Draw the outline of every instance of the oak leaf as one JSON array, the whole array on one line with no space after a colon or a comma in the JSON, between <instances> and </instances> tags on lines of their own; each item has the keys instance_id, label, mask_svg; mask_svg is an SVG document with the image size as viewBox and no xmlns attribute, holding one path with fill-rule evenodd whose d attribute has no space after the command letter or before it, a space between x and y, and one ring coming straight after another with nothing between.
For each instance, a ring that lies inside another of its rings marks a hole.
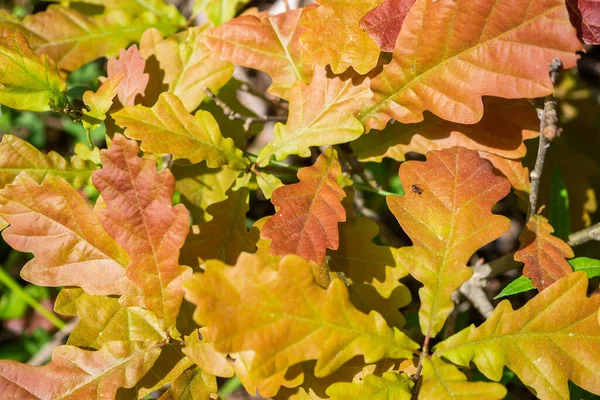
<instances>
[{"instance_id":1,"label":"oak leaf","mask_svg":"<svg viewBox=\"0 0 600 400\"><path fill-rule=\"evenodd\" d=\"M267 164L270 156L274 154L278 160L282 160L291 154L297 154L303 157L311 156L309 147L330 145L352 141L360 136L364 130L363 126L355 116L361 108L362 101L372 97L368 78L358 85L354 84L351 79L343 80L337 77L329 79L324 68L317 67L308 86L301 82L296 82L291 89L289 109L290 113L286 124L276 123L274 130L274 138L260 153L257 162L260 166Z\"/></svg>"},{"instance_id":2,"label":"oak leaf","mask_svg":"<svg viewBox=\"0 0 600 400\"><path fill-rule=\"evenodd\" d=\"M579 38L586 44L600 44L600 8L597 0L566 0L566 2L571 21L577 30Z\"/></svg>"},{"instance_id":3,"label":"oak leaf","mask_svg":"<svg viewBox=\"0 0 600 400\"><path fill-rule=\"evenodd\" d=\"M234 374L234 369L228 360L226 356L216 351L212 343L207 338L208 334L206 329L201 329L202 335L202 340L198 335L197 331L194 332L189 336L185 338L185 346L182 350L187 357L203 370L216 376L225 377L232 377Z\"/></svg>"},{"instance_id":4,"label":"oak leaf","mask_svg":"<svg viewBox=\"0 0 600 400\"><path fill-rule=\"evenodd\" d=\"M491 210L494 204L509 193L510 185L506 179L494 175L490 164L478 156L477 152L458 147L450 149L428 152L426 162L409 161L402 164L399 173L405 192L404 196L388 196L387 201L390 209L413 242L413 246L401 248L397 254L399 263L405 267L413 277L424 284L419 293L421 304L419 319L422 333L433 338L441 329L453 306L451 294L472 275L473 270L465 266L475 251L497 238L508 229L509 220L505 217L492 214Z\"/></svg>"},{"instance_id":5,"label":"oak leaf","mask_svg":"<svg viewBox=\"0 0 600 400\"><path fill-rule=\"evenodd\" d=\"M182 158L194 163L206 160L208 166L214 168L227 165L235 169L243 169L248 162L243 156L242 152L236 148L232 139L223 137L216 122L210 113L200 110L193 116L187 111L179 98L171 93L162 93L153 108L148 108L141 105L128 106L112 115L118 125L126 128L125 133L128 137L142 141L141 147L143 151L159 154L171 153L176 160Z\"/></svg>"},{"instance_id":6,"label":"oak leaf","mask_svg":"<svg viewBox=\"0 0 600 400\"><path fill-rule=\"evenodd\" d=\"M86 91L83 95L83 102L90 109L83 108L82 111L83 114L81 119L83 127L88 131L97 129L106 118L106 114L112 107L114 98L120 90L120 86L125 76L124 74L120 74L107 78L98 89L95 93L91 91Z\"/></svg>"},{"instance_id":7,"label":"oak leaf","mask_svg":"<svg viewBox=\"0 0 600 400\"><path fill-rule=\"evenodd\" d=\"M361 118L367 130L380 129L392 118L404 123L420 122L426 110L446 120L468 124L476 123L483 114L482 95L512 98L532 98L552 94L553 86L548 74L547 64L556 56L563 61L565 68L574 67L577 57L574 52L582 48L569 21L564 0L508 0L498 3L493 0L483 0L476 3L466 0L417 0L404 21L392 60L370 84L375 97L366 106Z\"/></svg>"},{"instance_id":8,"label":"oak leaf","mask_svg":"<svg viewBox=\"0 0 600 400\"><path fill-rule=\"evenodd\" d=\"M10 399L29 400L115 398L117 390L121 388L132 388L149 370L159 355L161 350L157 345L144 346L134 342L109 342L101 349L97 351L83 350L73 346L60 346L54 350L52 360L49 364L38 367L6 360L0 360L0 393L6 398Z\"/></svg>"},{"instance_id":9,"label":"oak leaf","mask_svg":"<svg viewBox=\"0 0 600 400\"><path fill-rule=\"evenodd\" d=\"M367 313L371 310L375 310L383 316L389 325L400 328L404 326L404 318L398 309L409 304L411 299L410 291L398 280L409 274L406 268L396 260L397 249L385 246L376 245L373 241L379 230L375 222L365 217L354 217L352 213L347 210L349 220L339 225L339 248L334 251L328 251L328 267L331 272L341 272L348 283L350 298L354 306L361 311Z\"/></svg>"},{"instance_id":10,"label":"oak leaf","mask_svg":"<svg viewBox=\"0 0 600 400\"><path fill-rule=\"evenodd\" d=\"M479 155L490 162L493 166L496 172L502 175L508 179L515 190L517 196L521 197L523 200L528 201L528 194L530 190L530 184L529 169L523 165L523 161L518 159L511 159L502 157L492 153L480 151Z\"/></svg>"},{"instance_id":11,"label":"oak leaf","mask_svg":"<svg viewBox=\"0 0 600 400\"><path fill-rule=\"evenodd\" d=\"M205 40L207 45L223 58L233 63L265 72L272 78L272 83L268 90L272 94L287 99L290 95L289 91L293 83L299 81L307 82L312 72L314 64L304 60L301 54L302 46L299 41L299 37L305 30L298 23L303 14L314 8L310 6L303 9L291 10L275 16L269 16L267 12L256 15L245 15L238 17L219 27L211 29L205 33Z\"/></svg>"},{"instance_id":12,"label":"oak leaf","mask_svg":"<svg viewBox=\"0 0 600 400\"><path fill-rule=\"evenodd\" d=\"M104 229L95 213L91 210L83 197L65 181L58 177L47 175L40 186L28 176L18 176L14 182L0 191L0 217L11 225L2 232L4 240L16 250L33 253L35 257L25 265L21 273L24 279L41 286L78 286L91 294L123 294L131 285L125 274L125 268L130 260L127 254Z\"/></svg>"},{"instance_id":13,"label":"oak leaf","mask_svg":"<svg viewBox=\"0 0 600 400\"><path fill-rule=\"evenodd\" d=\"M34 111L48 111L55 107L64 107L67 102L66 94L67 88L66 82L60 74L56 64L48 55L37 56L33 51L24 35L18 32L4 37L0 37L0 81L0 103L11 108Z\"/></svg>"},{"instance_id":14,"label":"oak leaf","mask_svg":"<svg viewBox=\"0 0 600 400\"><path fill-rule=\"evenodd\" d=\"M392 52L395 47L396 40L399 34L404 20L415 0L384 0L380 5L363 16L360 22L360 27L372 37L376 42L381 50L388 52Z\"/></svg>"},{"instance_id":15,"label":"oak leaf","mask_svg":"<svg viewBox=\"0 0 600 400\"><path fill-rule=\"evenodd\" d=\"M46 54L56 61L59 68L63 70L72 71L97 58L104 56L111 56L117 54L119 50L125 48L130 42L139 40L144 31L157 23L156 18L149 12L141 12L137 14L130 14L117 9L102 15L90 16L85 15L75 9L52 5L46 11L35 13L24 18L19 29L27 32L26 36L35 52L39 54ZM176 27L168 25L158 25L169 34Z\"/></svg>"},{"instance_id":16,"label":"oak leaf","mask_svg":"<svg viewBox=\"0 0 600 400\"><path fill-rule=\"evenodd\" d=\"M299 183L286 185L275 190L272 195L271 202L280 209L266 222L261 231L261 237L272 240L270 247L271 254L276 255L294 254L299 255L318 264L324 261L326 249L337 249L339 245L338 223L346 220L346 212L340 201L345 195L344 190L339 186L337 179L341 174L341 168L337 158L337 151L328 148L316 161L312 166L301 169L298 173Z\"/></svg>"},{"instance_id":17,"label":"oak leaf","mask_svg":"<svg viewBox=\"0 0 600 400\"><path fill-rule=\"evenodd\" d=\"M212 398L211 395L217 392L218 388L217 381L214 375L208 373L199 368L195 367L185 371L175 379L173 380L170 388L163 394L159 398L159 400L203 400Z\"/></svg>"},{"instance_id":18,"label":"oak leaf","mask_svg":"<svg viewBox=\"0 0 600 400\"><path fill-rule=\"evenodd\" d=\"M137 286L143 298L130 301L135 305L142 306L151 311L168 326L174 323L183 297L181 282L191 271L188 267L180 266L178 262L179 252L188 232L189 214L183 205L171 206L174 187L174 178L168 169L157 173L155 159L151 156L138 157L138 144L117 133L113 139L110 149L101 151L103 168L93 173L93 183L100 192L107 206L99 212L101 222L104 227L130 255L131 261L126 270L127 277Z\"/></svg>"},{"instance_id":19,"label":"oak leaf","mask_svg":"<svg viewBox=\"0 0 600 400\"><path fill-rule=\"evenodd\" d=\"M586 297L588 282L586 274L580 271L565 276L537 295L519 310L514 311L508 301L504 300L498 305L489 319L478 328L471 326L435 346L435 354L462 366L468 366L472 360L485 376L496 381L501 380L504 365L514 372L524 384L534 389L537 397L547 399L569 399L568 379L578 386L595 394L600 394L600 383L597 372L600 367L600 324L598 320L598 310L600 306L600 296Z\"/></svg>"},{"instance_id":20,"label":"oak leaf","mask_svg":"<svg viewBox=\"0 0 600 400\"><path fill-rule=\"evenodd\" d=\"M229 353L252 349L254 355L250 369L250 375L258 378L267 377L286 370L293 365L306 360L316 360L315 373L317 377L325 376L333 372L345 362L358 355L363 355L368 364L383 358L410 358L417 345L396 328L389 328L381 316L374 311L366 315L351 306L345 284L340 280L333 280L327 291L316 284L311 267L308 262L296 256L286 256L280 262L277 271L262 262L259 256L242 253L235 267L229 267L219 261L211 260L206 263L204 273L194 275L184 283L186 299L197 306L194 316L195 322L215 331L212 342L217 351ZM225 312L229 318L222 318Z\"/></svg>"},{"instance_id":21,"label":"oak leaf","mask_svg":"<svg viewBox=\"0 0 600 400\"><path fill-rule=\"evenodd\" d=\"M539 133L539 120L535 111L528 102L491 98L484 99L485 111L481 120L473 125L462 124L446 121L436 116L428 114L423 121L415 124L408 124L396 123L390 124L382 131L372 131L350 144L360 161L381 161L384 156L400 161L405 161L405 153L414 152L423 154L432 150L439 150L456 146L460 146L473 150L495 154L502 157L511 159L522 158L526 152L524 140L536 137Z\"/></svg>"},{"instance_id":22,"label":"oak leaf","mask_svg":"<svg viewBox=\"0 0 600 400\"><path fill-rule=\"evenodd\" d=\"M342 382L334 384L327 389L327 393L332 400L360 400L364 399L385 400L390 399L405 400L409 400L413 397L411 391L414 384L411 379L404 375L393 372L385 372L382 377L374 375L365 375L363 383L348 383Z\"/></svg>"},{"instance_id":23,"label":"oak leaf","mask_svg":"<svg viewBox=\"0 0 600 400\"><path fill-rule=\"evenodd\" d=\"M205 211L210 205L221 202L227 199L226 192L233 184L240 173L240 171L233 170L226 166L217 169L213 168L208 168L204 162L200 164L186 165L172 164L171 170L176 180L176 190L180 192L182 202L190 212L193 224L199 224L210 221L213 217Z\"/></svg>"},{"instance_id":24,"label":"oak leaf","mask_svg":"<svg viewBox=\"0 0 600 400\"><path fill-rule=\"evenodd\" d=\"M573 269L565 258L574 258L574 253L570 246L559 238L551 235L554 231L553 227L549 224L547 219L540 215L534 215L527 224L526 228L520 235L521 248L514 255L515 260L525 263L523 271L523 275L532 279L533 285L540 291L545 289L561 278L573 272Z\"/></svg>"},{"instance_id":25,"label":"oak leaf","mask_svg":"<svg viewBox=\"0 0 600 400\"><path fill-rule=\"evenodd\" d=\"M504 399L507 393L507 389L500 384L489 382L471 382L467 381L467 377L455 366L445 362L438 357L434 356L423 358L423 379L418 398L425 400L450 399L465 400L475 399L488 400L497 400Z\"/></svg>"},{"instance_id":26,"label":"oak leaf","mask_svg":"<svg viewBox=\"0 0 600 400\"><path fill-rule=\"evenodd\" d=\"M234 67L231 63L219 59L214 51L210 50L205 43L204 34L209 26L205 25L199 27L195 27L163 39L161 33L155 29L150 29L144 33L140 41L140 47L144 58L148 59L153 56L158 60L160 67L164 72L164 82L168 84L169 92L175 94L183 103L186 109L191 112L196 109L207 96L205 88L215 92L227 83L232 76Z\"/></svg>"},{"instance_id":27,"label":"oak leaf","mask_svg":"<svg viewBox=\"0 0 600 400\"><path fill-rule=\"evenodd\" d=\"M123 106L133 106L137 95L143 96L149 80L149 75L144 73L145 61L141 56L139 51L136 45L133 45L126 50L121 49L118 58L110 57L107 63L107 75L109 79L122 74L124 79L119 83L117 97Z\"/></svg>"},{"instance_id":28,"label":"oak leaf","mask_svg":"<svg viewBox=\"0 0 600 400\"><path fill-rule=\"evenodd\" d=\"M351 67L360 74L365 74L375 67L379 58L380 50L375 40L359 26L360 19L371 10L380 4L381 0L354 0L348 1L316 0L320 6L313 10L306 12L299 23L307 30L300 36L300 41L304 46L302 54L305 59L323 66L329 65L335 74L342 73Z\"/></svg>"},{"instance_id":29,"label":"oak leaf","mask_svg":"<svg viewBox=\"0 0 600 400\"><path fill-rule=\"evenodd\" d=\"M159 320L151 312L140 307L123 307L115 297L90 295L77 288L64 288L58 295L55 305L55 311L63 315L79 317L77 324L69 336L67 344L80 347L99 349L107 343L112 341L159 342L166 340L167 336L162 328Z\"/></svg>"},{"instance_id":30,"label":"oak leaf","mask_svg":"<svg viewBox=\"0 0 600 400\"><path fill-rule=\"evenodd\" d=\"M170 29L174 30L178 27L182 27L186 24L186 20L184 16L180 14L176 6L164 0L132 0L128 1L116 0L78 0L77 3L92 4L104 7L104 12L119 10L132 15L137 15L146 12L150 12L155 18L159 18L156 24L164 29ZM48 0L52 2L62 2L62 0Z\"/></svg>"},{"instance_id":31,"label":"oak leaf","mask_svg":"<svg viewBox=\"0 0 600 400\"><path fill-rule=\"evenodd\" d=\"M246 229L246 214L249 202L249 192L247 188L243 187L235 191L230 189L227 193L227 199L221 202L213 204L207 208L206 212L213 217L210 221L197 226L193 226L182 249L180 261L187 265L196 266L209 259L217 259L233 265L242 251L251 252L255 250L254 239Z\"/></svg>"},{"instance_id":32,"label":"oak leaf","mask_svg":"<svg viewBox=\"0 0 600 400\"><path fill-rule=\"evenodd\" d=\"M84 160L78 156L71 157L70 161L65 160L61 155L51 150L48 154L43 154L32 145L16 136L8 134L4 134L0 143L0 188L4 188L8 184L12 182L19 174L25 174L40 184L47 175L60 177L67 181L75 188L79 188L85 185L90 180L92 172L96 169L94 164Z\"/></svg>"}]
</instances>

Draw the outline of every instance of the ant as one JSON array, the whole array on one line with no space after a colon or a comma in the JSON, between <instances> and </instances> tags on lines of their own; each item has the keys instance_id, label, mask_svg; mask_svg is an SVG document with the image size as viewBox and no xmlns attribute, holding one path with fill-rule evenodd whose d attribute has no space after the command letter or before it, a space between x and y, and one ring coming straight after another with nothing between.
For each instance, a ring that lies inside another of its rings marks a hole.
<instances>
[{"instance_id":1,"label":"ant","mask_svg":"<svg viewBox=\"0 0 600 400\"><path fill-rule=\"evenodd\" d=\"M411 190L417 195L420 197L423 195L421 194L425 191L417 184L412 184L411 186Z\"/></svg>"}]
</instances>

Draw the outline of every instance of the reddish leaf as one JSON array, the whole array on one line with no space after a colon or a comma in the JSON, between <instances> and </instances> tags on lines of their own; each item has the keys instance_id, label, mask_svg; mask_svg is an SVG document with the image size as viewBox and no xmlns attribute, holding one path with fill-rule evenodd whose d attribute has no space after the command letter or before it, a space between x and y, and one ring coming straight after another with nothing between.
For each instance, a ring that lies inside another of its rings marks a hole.
<instances>
[{"instance_id":1,"label":"reddish leaf","mask_svg":"<svg viewBox=\"0 0 600 400\"><path fill-rule=\"evenodd\" d=\"M0 392L3 399L35 400L42 399L46 400L61 399L97 399L101 398L114 399L119 388L132 388L138 381L151 368L161 351L157 345L144 347L134 342L109 342L100 351L91 351L83 350L73 346L60 346L54 350L52 361L47 365L40 367L4 360L0 361Z\"/></svg>"},{"instance_id":2,"label":"reddish leaf","mask_svg":"<svg viewBox=\"0 0 600 400\"><path fill-rule=\"evenodd\" d=\"M384 67L383 72L370 82L374 97L365 109L361 118L367 130L372 128L381 129L392 118L404 123L421 122L424 111L429 111L446 120L469 124L476 123L483 114L482 95L510 98L529 98L545 96L553 92L547 65L555 57L561 58L566 68L574 67L577 57L574 52L582 48L569 21L564 0L480 0L476 2L469 0L417 0L405 20L398 39L392 62Z\"/></svg>"},{"instance_id":3,"label":"reddish leaf","mask_svg":"<svg viewBox=\"0 0 600 400\"><path fill-rule=\"evenodd\" d=\"M406 194L402 196L387 196L389 207L413 242L413 246L400 248L397 261L407 268L412 275L425 285L419 290L421 305L419 316L422 334L434 337L441 329L447 316L454 306L450 295L474 273L466 265L473 253L486 244L499 237L509 227L509 219L491 213L492 206L509 192L510 186L507 180L494 175L490 164L478 156L477 152L458 147L450 149L428 152L426 162L409 161L402 164L399 172Z\"/></svg>"},{"instance_id":4,"label":"reddish leaf","mask_svg":"<svg viewBox=\"0 0 600 400\"><path fill-rule=\"evenodd\" d=\"M174 179L169 169L156 173L155 157L150 156L138 157L139 147L135 141L127 140L123 135L115 135L110 149L100 152L103 166L101 170L94 172L93 179L94 184L100 191L107 207L100 212L100 219L105 228L131 256L131 262L126 271L128 278L138 286L143 296L143 300L133 300L134 304L144 306L155 313L168 326L175 322L183 295L181 280L192 271L188 268L178 264L179 250L183 244L189 228L189 214L183 205L171 206L174 184Z\"/></svg>"},{"instance_id":5,"label":"reddish leaf","mask_svg":"<svg viewBox=\"0 0 600 400\"><path fill-rule=\"evenodd\" d=\"M534 215L527 224L527 228L523 232L520 237L521 247L514 255L515 260L525 263L523 271L523 275L532 279L534 286L540 291L548 287L562 277L573 272L572 266L565 259L574 257L574 254L569 245L559 238L552 236L553 228L543 216L538 215Z\"/></svg>"},{"instance_id":6,"label":"reddish leaf","mask_svg":"<svg viewBox=\"0 0 600 400\"><path fill-rule=\"evenodd\" d=\"M367 13L360 21L360 27L368 33L377 43L380 49L387 52L392 52L395 47L396 40L399 34L404 20L415 0L385 0L381 5Z\"/></svg>"},{"instance_id":7,"label":"reddish leaf","mask_svg":"<svg viewBox=\"0 0 600 400\"><path fill-rule=\"evenodd\" d=\"M522 160L514 160L502 157L495 154L484 152L479 152L479 155L491 162L497 172L508 179L515 190L517 195L522 197L524 200L528 201L527 197L523 197L530 191L530 184L529 169L523 165Z\"/></svg>"},{"instance_id":8,"label":"reddish leaf","mask_svg":"<svg viewBox=\"0 0 600 400\"><path fill-rule=\"evenodd\" d=\"M109 58L107 65L107 73L109 79L122 73L124 77L119 86L117 97L123 106L133 106L135 103L135 99L138 94L143 96L144 92L149 80L149 75L144 73L145 61L142 57L136 45L132 45L128 50L120 50L119 58Z\"/></svg>"},{"instance_id":9,"label":"reddish leaf","mask_svg":"<svg viewBox=\"0 0 600 400\"><path fill-rule=\"evenodd\" d=\"M270 252L274 255L296 254L316 263L323 262L327 248L337 249L339 244L338 223L346 220L346 212L340 201L345 195L344 190L339 186L337 179L341 174L341 168L335 150L327 149L317 160L313 166L301 169L298 173L299 183L283 186L274 191L271 200L273 204L279 208L274 216L267 221L261 232L261 237L272 240Z\"/></svg>"},{"instance_id":10,"label":"reddish leaf","mask_svg":"<svg viewBox=\"0 0 600 400\"><path fill-rule=\"evenodd\" d=\"M299 36L306 30L297 24L302 14L314 8L310 6L303 9L293 10L274 16L270 16L266 13L240 16L223 25L210 30L205 35L206 44L223 58L233 63L262 71L266 73L272 78L273 82L269 89L269 93L288 99L290 88L294 82L299 81L307 82L312 72L313 64L302 59L301 54L302 47L299 41Z\"/></svg>"},{"instance_id":11,"label":"reddish leaf","mask_svg":"<svg viewBox=\"0 0 600 400\"><path fill-rule=\"evenodd\" d=\"M566 0L567 6L572 24L576 27L579 38L586 44L600 44L600 1L596 0Z\"/></svg>"},{"instance_id":12,"label":"reddish leaf","mask_svg":"<svg viewBox=\"0 0 600 400\"><path fill-rule=\"evenodd\" d=\"M78 286L92 294L123 294L130 285L125 275L125 271L129 258L125 252L103 228L100 224L98 218L85 201L67 182L58 177L47 175L40 186L31 178L20 175L12 185L7 185L0 193L0 216L11 225L3 231L3 239L16 250L33 253L35 257L27 263L21 272L24 279L41 286Z\"/></svg>"}]
</instances>

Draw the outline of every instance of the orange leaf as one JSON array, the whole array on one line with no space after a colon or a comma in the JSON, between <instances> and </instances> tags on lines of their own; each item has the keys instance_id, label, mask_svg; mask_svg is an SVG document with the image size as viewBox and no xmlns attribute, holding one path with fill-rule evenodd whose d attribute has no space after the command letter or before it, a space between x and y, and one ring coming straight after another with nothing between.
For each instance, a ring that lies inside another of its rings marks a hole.
<instances>
[{"instance_id":1,"label":"orange leaf","mask_svg":"<svg viewBox=\"0 0 600 400\"><path fill-rule=\"evenodd\" d=\"M301 45L298 38L306 30L297 24L302 15L314 7L309 6L303 9L292 10L275 16L269 16L267 12L256 15L246 15L238 17L221 26L211 29L205 33L206 44L223 58L233 63L265 72L272 78L273 82L268 91L277 96L287 99L292 84L297 81L308 81L312 72L313 64L306 61L301 57Z\"/></svg>"},{"instance_id":2,"label":"orange leaf","mask_svg":"<svg viewBox=\"0 0 600 400\"><path fill-rule=\"evenodd\" d=\"M510 98L533 98L552 94L553 86L548 75L548 63L555 57L561 58L566 68L574 67L577 56L573 53L582 48L569 21L564 0L482 0L475 2L468 0L417 0L405 20L398 39L392 62L384 67L383 72L370 82L374 97L365 110L361 118L367 129L382 129L391 117L406 124L423 120L423 112L427 110L446 120L469 124L476 123L483 114L482 96L487 95Z\"/></svg>"},{"instance_id":3,"label":"orange leaf","mask_svg":"<svg viewBox=\"0 0 600 400\"><path fill-rule=\"evenodd\" d=\"M317 160L313 166L301 169L298 173L299 183L284 186L277 189L273 192L271 200L273 204L279 208L275 215L268 220L261 231L261 237L272 240L271 247L271 254L275 255L296 254L316 263L323 262L327 248L337 249L339 244L338 223L346 220L346 212L340 201L345 195L344 190L338 185L337 178L342 174L336 151L328 148Z\"/></svg>"},{"instance_id":4,"label":"orange leaf","mask_svg":"<svg viewBox=\"0 0 600 400\"><path fill-rule=\"evenodd\" d=\"M83 350L73 346L60 346L54 350L52 360L48 365L37 367L6 360L0 360L0 392L5 399L31 400L116 398L116 393L119 388L132 388L146 373L151 368L161 351L156 345L144 347L135 342L109 342L100 351L91 351Z\"/></svg>"},{"instance_id":5,"label":"orange leaf","mask_svg":"<svg viewBox=\"0 0 600 400\"><path fill-rule=\"evenodd\" d=\"M11 185L7 185L0 193L0 217L6 220L11 225L3 231L3 239L16 250L33 253L35 257L25 265L21 273L24 279L42 286L78 286L91 294L123 294L130 285L125 275L125 268L130 260L127 254L103 228L96 215L89 207L85 200L63 178L47 175L40 186L31 178L21 175Z\"/></svg>"},{"instance_id":6,"label":"orange leaf","mask_svg":"<svg viewBox=\"0 0 600 400\"><path fill-rule=\"evenodd\" d=\"M473 271L465 266L473 253L486 244L499 237L509 227L509 219L491 213L492 206L509 192L510 186L507 180L494 175L490 164L478 156L477 152L458 147L445 150L428 152L426 162L409 161L402 164L399 173L406 194L402 196L387 196L388 206L413 242L413 246L401 248L398 253L399 262L418 280L424 284L419 293L421 304L419 318L423 334L433 337L440 331L453 306L450 295L472 275Z\"/></svg>"},{"instance_id":7,"label":"orange leaf","mask_svg":"<svg viewBox=\"0 0 600 400\"><path fill-rule=\"evenodd\" d=\"M169 169L156 173L155 157L150 156L138 157L139 148L136 142L118 134L113 138L111 149L100 152L103 168L93 174L94 185L99 189L107 207L100 212L100 219L104 227L131 256L131 262L126 271L127 277L137 285L143 295L143 300L135 300L134 304L144 306L165 322L167 326L174 323L183 297L181 282L191 271L188 267L180 266L178 262L180 248L183 244L189 228L189 214L183 205L171 206L174 187L174 179Z\"/></svg>"},{"instance_id":8,"label":"orange leaf","mask_svg":"<svg viewBox=\"0 0 600 400\"><path fill-rule=\"evenodd\" d=\"M517 191L517 195L522 196L530 192L530 184L529 169L523 165L522 160L514 160L502 157L495 154L484 152L479 152L479 155L491 162L497 172L498 172L507 178L510 182L513 188ZM528 197L523 197L523 199L528 201Z\"/></svg>"},{"instance_id":9,"label":"orange leaf","mask_svg":"<svg viewBox=\"0 0 600 400\"><path fill-rule=\"evenodd\" d=\"M525 263L523 271L523 275L532 279L533 285L540 291L546 288L564 276L573 272L572 266L565 259L574 257L573 251L569 245L559 238L552 236L553 228L549 223L547 219L540 215L534 215L527 224L527 228L522 233L519 238L522 247L514 255L515 260Z\"/></svg>"},{"instance_id":10,"label":"orange leaf","mask_svg":"<svg viewBox=\"0 0 600 400\"><path fill-rule=\"evenodd\" d=\"M320 377L331 374L347 361L358 355L363 355L366 363L375 362L383 358L409 358L418 346L397 328L389 328L379 313L372 311L367 315L355 309L350 302L345 284L336 278L326 290L316 284L310 263L297 256L288 255L279 262L277 270L264 263L259 256L243 252L234 268L215 260L205 263L205 273L197 273L184 282L186 299L197 306L193 317L197 323L210 329L214 334L211 341L217 351L225 353L252 350L254 354L249 370L250 377L265 378L285 370L298 363L309 360L316 360L315 376Z\"/></svg>"},{"instance_id":11,"label":"orange leaf","mask_svg":"<svg viewBox=\"0 0 600 400\"><path fill-rule=\"evenodd\" d=\"M340 74L351 66L360 74L365 74L375 67L379 58L380 50L377 44L359 25L359 21L368 12L379 4L382 0L357 0L347 1L325 0L316 0L321 6L304 14L300 23L306 30L299 39L304 46L302 54L305 59L323 66L330 65L332 70L335 74Z\"/></svg>"},{"instance_id":12,"label":"orange leaf","mask_svg":"<svg viewBox=\"0 0 600 400\"><path fill-rule=\"evenodd\" d=\"M392 52L395 47L396 40L399 34L404 20L415 0L385 0L381 5L367 13L360 21L360 27L368 33L377 43L380 49L387 52Z\"/></svg>"},{"instance_id":13,"label":"orange leaf","mask_svg":"<svg viewBox=\"0 0 600 400\"><path fill-rule=\"evenodd\" d=\"M119 86L117 97L123 106L134 106L137 94L143 96L144 92L149 80L149 75L144 73L145 61L141 56L139 51L136 45L133 45L127 50L120 49L119 58L109 58L107 65L107 75L109 79L122 73L124 77Z\"/></svg>"},{"instance_id":14,"label":"orange leaf","mask_svg":"<svg viewBox=\"0 0 600 400\"><path fill-rule=\"evenodd\" d=\"M406 152L415 152L423 154L432 150L439 150L456 146L461 146L473 150L492 153L505 158L520 158L525 155L526 149L523 140L535 137L539 134L539 121L535 111L526 101L518 101L493 98L484 99L485 111L481 120L475 124L469 125L450 122L430 114L421 122L416 124L408 124L396 123L388 125L383 131L372 131L368 134L362 136L351 145L360 161L381 161L383 157L389 157L399 161L404 161Z\"/></svg>"},{"instance_id":15,"label":"orange leaf","mask_svg":"<svg viewBox=\"0 0 600 400\"><path fill-rule=\"evenodd\" d=\"M279 161L291 154L297 154L303 157L311 156L309 147L331 145L352 141L359 137L364 131L364 127L355 116L361 108L362 101L372 97L368 78L359 84L355 84L351 79L343 80L337 77L329 79L325 68L316 67L309 85L297 81L292 87L289 106L290 112L286 125L280 123L276 124L274 130L274 138L260 153L257 162L260 166L266 164L273 153Z\"/></svg>"}]
</instances>

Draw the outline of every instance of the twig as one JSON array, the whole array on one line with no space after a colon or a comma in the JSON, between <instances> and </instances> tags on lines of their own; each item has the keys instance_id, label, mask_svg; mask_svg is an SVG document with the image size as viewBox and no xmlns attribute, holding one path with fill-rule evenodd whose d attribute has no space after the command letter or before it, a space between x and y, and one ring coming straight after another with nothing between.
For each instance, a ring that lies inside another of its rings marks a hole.
<instances>
[{"instance_id":1,"label":"twig","mask_svg":"<svg viewBox=\"0 0 600 400\"><path fill-rule=\"evenodd\" d=\"M52 353L55 348L63 344L66 337L70 334L77 324L79 318L73 318L61 329L55 333L52 340L44 345L28 362L29 365L38 366L42 365L50 358Z\"/></svg>"},{"instance_id":2,"label":"twig","mask_svg":"<svg viewBox=\"0 0 600 400\"><path fill-rule=\"evenodd\" d=\"M551 141L555 138L560 135L560 130L557 125L558 120L556 109L556 102L552 94L546 98L543 110L538 110L538 116L540 120L540 131L538 151L535 166L530 175L531 180L529 200L529 207L527 217L527 222L536 213L539 190L544 164L546 153ZM560 59L556 58L549 64L550 72L550 76L553 86L556 82L558 74L563 65Z\"/></svg>"},{"instance_id":3,"label":"twig","mask_svg":"<svg viewBox=\"0 0 600 400\"><path fill-rule=\"evenodd\" d=\"M343 159L347 166L351 174L358 176L362 182L376 190L382 190L381 186L373 179L370 179L367 175L364 169L360 163L355 156L349 154L340 146L336 146L339 156Z\"/></svg>"},{"instance_id":4,"label":"twig","mask_svg":"<svg viewBox=\"0 0 600 400\"><path fill-rule=\"evenodd\" d=\"M568 238L568 242L567 243L571 246L577 246L585 243L592 240L600 241L600 223L596 224L592 226L571 234Z\"/></svg>"},{"instance_id":5,"label":"twig","mask_svg":"<svg viewBox=\"0 0 600 400\"><path fill-rule=\"evenodd\" d=\"M249 129L251 124L258 122L277 121L286 121L288 116L277 116L255 117L244 116L230 108L225 102L218 97L208 88L204 88L205 93L223 110L228 119L233 120L239 120L244 121L244 130L247 132Z\"/></svg>"},{"instance_id":6,"label":"twig","mask_svg":"<svg viewBox=\"0 0 600 400\"><path fill-rule=\"evenodd\" d=\"M488 298L484 290L483 290L487 283L486 279L476 271L470 279L459 288L460 293L464 295L480 313L486 320L493 314L494 308L491 302Z\"/></svg>"}]
</instances>

